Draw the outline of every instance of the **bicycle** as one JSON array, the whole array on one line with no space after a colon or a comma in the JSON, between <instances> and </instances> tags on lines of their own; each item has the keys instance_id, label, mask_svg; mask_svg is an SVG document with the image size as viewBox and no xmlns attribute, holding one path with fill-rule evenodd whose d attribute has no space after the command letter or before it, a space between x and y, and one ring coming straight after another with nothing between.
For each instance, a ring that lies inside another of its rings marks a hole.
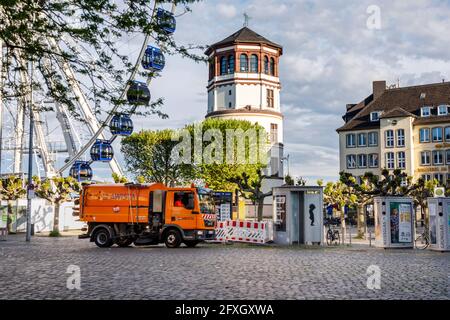
<instances>
[{"instance_id":1,"label":"bicycle","mask_svg":"<svg viewBox=\"0 0 450 320\"><path fill-rule=\"evenodd\" d=\"M415 246L416 248L421 250L425 249L430 245L429 232L429 228L427 224L426 223L424 231L415 239Z\"/></svg>"},{"instance_id":2,"label":"bicycle","mask_svg":"<svg viewBox=\"0 0 450 320\"><path fill-rule=\"evenodd\" d=\"M336 244L336 245L340 243L340 235L338 230L333 230L331 227L331 223L327 223L328 227L328 230L326 236L326 241L329 246L334 243Z\"/></svg>"}]
</instances>

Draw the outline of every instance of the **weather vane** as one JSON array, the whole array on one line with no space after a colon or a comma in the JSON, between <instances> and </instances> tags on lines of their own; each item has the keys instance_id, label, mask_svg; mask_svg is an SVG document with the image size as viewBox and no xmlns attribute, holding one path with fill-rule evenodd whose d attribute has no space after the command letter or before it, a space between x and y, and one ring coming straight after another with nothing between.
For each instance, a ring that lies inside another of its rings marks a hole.
<instances>
[{"instance_id":1,"label":"weather vane","mask_svg":"<svg viewBox=\"0 0 450 320\"><path fill-rule=\"evenodd\" d=\"M244 15L244 22L243 26L246 27L248 27L249 23L249 21L251 18L248 14L244 12L243 17Z\"/></svg>"}]
</instances>

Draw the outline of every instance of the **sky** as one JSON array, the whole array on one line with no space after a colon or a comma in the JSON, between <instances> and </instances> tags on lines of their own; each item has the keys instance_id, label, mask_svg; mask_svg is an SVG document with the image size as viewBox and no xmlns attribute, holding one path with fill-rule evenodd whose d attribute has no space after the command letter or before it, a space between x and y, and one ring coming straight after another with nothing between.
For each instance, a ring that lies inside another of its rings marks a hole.
<instances>
[{"instance_id":1,"label":"sky","mask_svg":"<svg viewBox=\"0 0 450 320\"><path fill-rule=\"evenodd\" d=\"M450 36L450 0L396 0L392 1L308 0L233 0L229 1L207 0L189 5L191 11L177 18L177 28L174 37L178 44L210 45L221 40L242 28L244 11L250 16L249 27L266 38L283 46L283 55L280 60L281 108L285 118L284 135L285 151L290 157L290 172L292 176L306 178L311 185L318 179L329 181L337 179L339 170L338 136L335 130L343 124L342 116L348 103L357 103L371 94L373 80L386 80L388 85L400 83L401 87L450 80ZM162 97L166 100L163 110L170 118L164 120L156 117L134 118L135 130L148 129L181 128L186 124L203 120L207 109L207 65L176 56L168 56L161 76L153 81L150 88L154 98ZM138 54L144 36L136 36L120 43L121 50L129 53L131 62ZM108 176L108 166L103 164L93 164L94 172ZM117 142L114 147L120 161L121 157ZM178 7L176 14L182 13L184 8Z\"/></svg>"},{"instance_id":2,"label":"sky","mask_svg":"<svg viewBox=\"0 0 450 320\"><path fill-rule=\"evenodd\" d=\"M358 103L371 93L373 80L386 80L388 85L399 83L403 86L415 85L450 80L450 36L450 1L412 0L405 1L293 0L273 0L223 1L207 0L190 6L191 12L178 18L175 39L179 44L212 44L232 34L243 26L245 11L250 17L249 28L284 47L280 64L281 106L285 119L284 135L285 151L290 157L290 175L301 176L313 184L318 178L328 181L337 179L339 170L338 136L335 130L343 124L342 116L347 103ZM169 127L181 127L187 123L203 119L207 109L207 66L174 56L169 56L161 77L151 84L152 95L165 97L164 111L170 116L165 120L154 118L137 120L137 129L144 128L157 129Z\"/></svg>"}]
</instances>

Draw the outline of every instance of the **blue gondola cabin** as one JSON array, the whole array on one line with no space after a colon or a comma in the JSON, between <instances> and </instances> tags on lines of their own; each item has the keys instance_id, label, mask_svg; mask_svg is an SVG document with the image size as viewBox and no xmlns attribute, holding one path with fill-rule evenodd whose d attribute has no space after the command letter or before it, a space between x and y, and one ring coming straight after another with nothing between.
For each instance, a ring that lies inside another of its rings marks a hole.
<instances>
[{"instance_id":1,"label":"blue gondola cabin","mask_svg":"<svg viewBox=\"0 0 450 320\"><path fill-rule=\"evenodd\" d=\"M128 115L124 114L116 114L118 115L114 115L110 123L110 130L113 135L117 135L128 136L133 132L133 123L131 119Z\"/></svg>"},{"instance_id":2,"label":"blue gondola cabin","mask_svg":"<svg viewBox=\"0 0 450 320\"><path fill-rule=\"evenodd\" d=\"M142 61L142 65L144 69L156 72L163 70L163 69L165 65L165 59L160 49L149 45L146 50L143 57Z\"/></svg>"},{"instance_id":3,"label":"blue gondola cabin","mask_svg":"<svg viewBox=\"0 0 450 320\"><path fill-rule=\"evenodd\" d=\"M128 90L127 93L127 99L130 104L139 105L148 105L150 101L151 97L150 91L146 83L144 82L137 81L133 81L130 85Z\"/></svg>"},{"instance_id":4,"label":"blue gondola cabin","mask_svg":"<svg viewBox=\"0 0 450 320\"><path fill-rule=\"evenodd\" d=\"M114 154L113 149L110 142L107 140L99 140L98 138L91 148L90 152L92 160L95 161L108 162L112 160Z\"/></svg>"}]
</instances>

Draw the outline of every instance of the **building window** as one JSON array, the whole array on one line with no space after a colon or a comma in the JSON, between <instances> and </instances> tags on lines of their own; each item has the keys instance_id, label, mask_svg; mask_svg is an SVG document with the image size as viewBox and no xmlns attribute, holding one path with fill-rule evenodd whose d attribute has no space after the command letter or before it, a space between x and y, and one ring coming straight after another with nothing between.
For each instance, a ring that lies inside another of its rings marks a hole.
<instances>
[{"instance_id":1,"label":"building window","mask_svg":"<svg viewBox=\"0 0 450 320\"><path fill-rule=\"evenodd\" d=\"M402 151L397 153L397 168L400 169L405 169L406 167L406 165L405 152Z\"/></svg>"},{"instance_id":2,"label":"building window","mask_svg":"<svg viewBox=\"0 0 450 320\"><path fill-rule=\"evenodd\" d=\"M346 144L347 148L351 148L356 146L355 134L347 134L346 137Z\"/></svg>"},{"instance_id":3,"label":"building window","mask_svg":"<svg viewBox=\"0 0 450 320\"><path fill-rule=\"evenodd\" d=\"M369 154L368 157L368 166L371 168L377 168L378 166L378 154Z\"/></svg>"},{"instance_id":4,"label":"building window","mask_svg":"<svg viewBox=\"0 0 450 320\"><path fill-rule=\"evenodd\" d=\"M356 166L356 156L354 155L347 155L346 160L347 158L347 169L354 169Z\"/></svg>"},{"instance_id":5,"label":"building window","mask_svg":"<svg viewBox=\"0 0 450 320\"><path fill-rule=\"evenodd\" d=\"M442 128L440 127L434 127L436 128L432 128L432 141L435 142L441 142L443 137L442 136Z\"/></svg>"},{"instance_id":6,"label":"building window","mask_svg":"<svg viewBox=\"0 0 450 320\"><path fill-rule=\"evenodd\" d=\"M444 164L443 153L443 151L441 150L436 150L434 151L433 152L433 164L436 165L440 165Z\"/></svg>"},{"instance_id":7,"label":"building window","mask_svg":"<svg viewBox=\"0 0 450 320\"><path fill-rule=\"evenodd\" d=\"M368 145L371 146L378 146L378 132L369 132L368 135Z\"/></svg>"},{"instance_id":8,"label":"building window","mask_svg":"<svg viewBox=\"0 0 450 320\"><path fill-rule=\"evenodd\" d=\"M424 166L429 166L431 163L430 155L430 151L425 151L421 152L421 165Z\"/></svg>"},{"instance_id":9,"label":"building window","mask_svg":"<svg viewBox=\"0 0 450 320\"><path fill-rule=\"evenodd\" d=\"M424 174L420 177L425 181L430 181L431 179L431 174Z\"/></svg>"},{"instance_id":10,"label":"building window","mask_svg":"<svg viewBox=\"0 0 450 320\"><path fill-rule=\"evenodd\" d=\"M264 56L264 72L265 74L269 74L269 60L267 56Z\"/></svg>"},{"instance_id":11,"label":"building window","mask_svg":"<svg viewBox=\"0 0 450 320\"><path fill-rule=\"evenodd\" d=\"M419 135L420 141L421 143L425 143L430 142L430 128L421 128L419 131Z\"/></svg>"},{"instance_id":12,"label":"building window","mask_svg":"<svg viewBox=\"0 0 450 320\"><path fill-rule=\"evenodd\" d=\"M358 136L358 147L363 147L367 146L367 137L366 133L359 133Z\"/></svg>"},{"instance_id":13,"label":"building window","mask_svg":"<svg viewBox=\"0 0 450 320\"><path fill-rule=\"evenodd\" d=\"M448 149L444 152L446 152L446 164L449 165L450 165L450 149Z\"/></svg>"},{"instance_id":14,"label":"building window","mask_svg":"<svg viewBox=\"0 0 450 320\"><path fill-rule=\"evenodd\" d=\"M228 73L230 74L234 73L235 69L235 59L234 55L230 55L228 58Z\"/></svg>"},{"instance_id":15,"label":"building window","mask_svg":"<svg viewBox=\"0 0 450 320\"><path fill-rule=\"evenodd\" d=\"M450 142L450 127L445 127L444 132L445 140L448 142Z\"/></svg>"},{"instance_id":16,"label":"building window","mask_svg":"<svg viewBox=\"0 0 450 320\"><path fill-rule=\"evenodd\" d=\"M393 130L387 130L385 133L386 144L385 144L387 148L391 147L394 147L394 134Z\"/></svg>"},{"instance_id":17,"label":"building window","mask_svg":"<svg viewBox=\"0 0 450 320\"><path fill-rule=\"evenodd\" d=\"M421 110L421 116L424 117L429 117L431 114L431 107L422 107Z\"/></svg>"},{"instance_id":18,"label":"building window","mask_svg":"<svg viewBox=\"0 0 450 320\"><path fill-rule=\"evenodd\" d=\"M447 115L448 113L448 106L446 105L441 105L439 106L438 107L438 115Z\"/></svg>"},{"instance_id":19,"label":"building window","mask_svg":"<svg viewBox=\"0 0 450 320\"><path fill-rule=\"evenodd\" d=\"M243 72L248 72L248 58L246 54L241 54L240 57L240 71Z\"/></svg>"},{"instance_id":20,"label":"building window","mask_svg":"<svg viewBox=\"0 0 450 320\"><path fill-rule=\"evenodd\" d=\"M224 75L227 74L227 59L225 57L221 57L220 62L220 75Z\"/></svg>"},{"instance_id":21,"label":"building window","mask_svg":"<svg viewBox=\"0 0 450 320\"><path fill-rule=\"evenodd\" d=\"M271 143L275 143L278 142L278 128L277 124L271 124L270 127L270 137Z\"/></svg>"},{"instance_id":22,"label":"building window","mask_svg":"<svg viewBox=\"0 0 450 320\"><path fill-rule=\"evenodd\" d=\"M398 129L397 132L397 147L404 147L405 145L405 133L404 129Z\"/></svg>"},{"instance_id":23,"label":"building window","mask_svg":"<svg viewBox=\"0 0 450 320\"><path fill-rule=\"evenodd\" d=\"M394 153L392 152L387 152L386 155L386 168L389 169L394 169L395 165Z\"/></svg>"},{"instance_id":24,"label":"building window","mask_svg":"<svg viewBox=\"0 0 450 320\"><path fill-rule=\"evenodd\" d=\"M272 108L274 108L274 91L272 89L268 89L266 90L267 100L267 107Z\"/></svg>"},{"instance_id":25,"label":"building window","mask_svg":"<svg viewBox=\"0 0 450 320\"><path fill-rule=\"evenodd\" d=\"M435 173L434 175L434 179L438 180L439 184L442 185L443 185L444 181L444 175L440 173Z\"/></svg>"},{"instance_id":26,"label":"building window","mask_svg":"<svg viewBox=\"0 0 450 320\"><path fill-rule=\"evenodd\" d=\"M371 112L370 115L370 121L375 122L375 121L379 121L379 119L381 112L379 111L373 111L375 112Z\"/></svg>"},{"instance_id":27,"label":"building window","mask_svg":"<svg viewBox=\"0 0 450 320\"><path fill-rule=\"evenodd\" d=\"M270 75L275 76L275 60L274 58L270 58Z\"/></svg>"},{"instance_id":28,"label":"building window","mask_svg":"<svg viewBox=\"0 0 450 320\"><path fill-rule=\"evenodd\" d=\"M364 154L359 154L357 157L358 168L366 168L367 166L367 156Z\"/></svg>"},{"instance_id":29,"label":"building window","mask_svg":"<svg viewBox=\"0 0 450 320\"><path fill-rule=\"evenodd\" d=\"M252 54L250 60L250 72L254 73L258 73L258 56L254 54Z\"/></svg>"}]
</instances>

